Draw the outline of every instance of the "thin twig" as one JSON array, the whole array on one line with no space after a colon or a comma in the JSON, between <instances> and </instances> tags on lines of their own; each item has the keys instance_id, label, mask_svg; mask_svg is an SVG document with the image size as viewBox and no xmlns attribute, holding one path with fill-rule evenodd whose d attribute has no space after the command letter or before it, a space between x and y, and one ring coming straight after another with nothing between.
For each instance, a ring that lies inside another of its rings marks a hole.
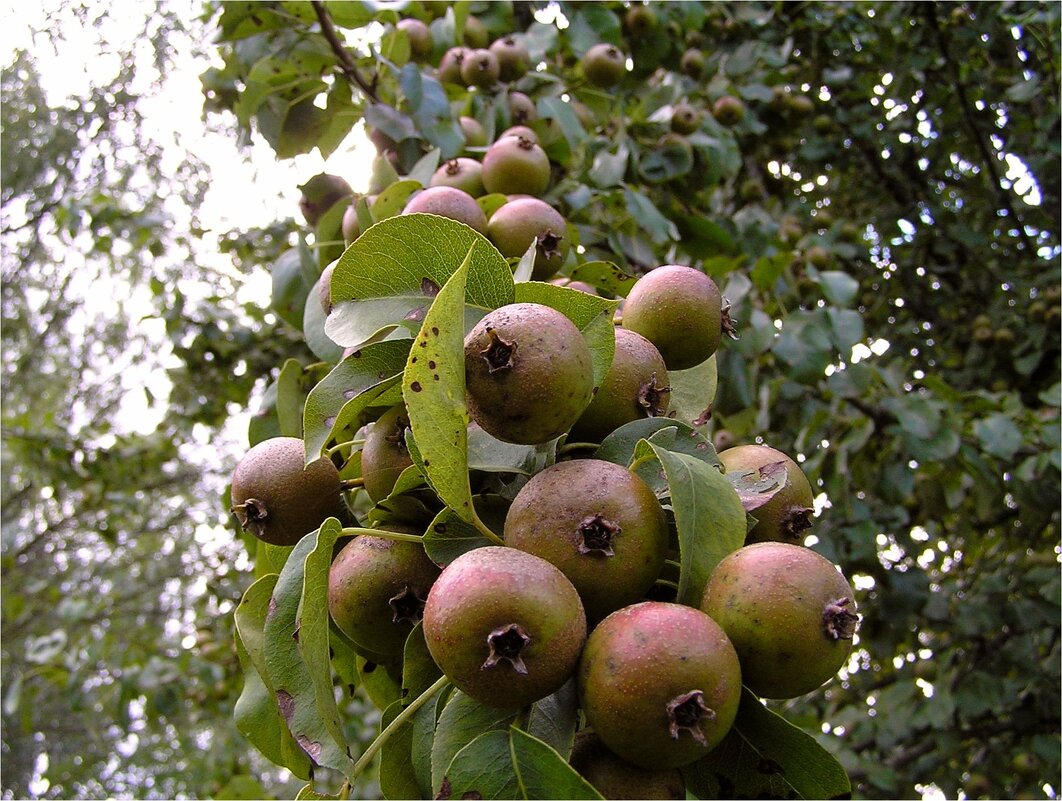
<instances>
[{"instance_id":1,"label":"thin twig","mask_svg":"<svg viewBox=\"0 0 1062 801\"><path fill-rule=\"evenodd\" d=\"M1009 218L1017 227L1021 238L1029 254L1036 254L1036 249L1025 229L1024 221L1014 208L1008 191L1003 188L997 168L997 160L990 150L982 135L972 111L966 89L958 66L951 56L942 30L939 24L934 3L925 4L927 16L936 36L939 49L946 65L953 77L956 94L963 117L976 146L980 152L994 189Z\"/></svg>"},{"instance_id":2,"label":"thin twig","mask_svg":"<svg viewBox=\"0 0 1062 801\"><path fill-rule=\"evenodd\" d=\"M347 78L355 83L360 90L370 99L377 103L381 102L376 94L374 85L367 82L358 70L353 60L340 40L338 34L329 14L320 0L313 0L311 4L319 20L324 37L339 60L342 71Z\"/></svg>"}]
</instances>

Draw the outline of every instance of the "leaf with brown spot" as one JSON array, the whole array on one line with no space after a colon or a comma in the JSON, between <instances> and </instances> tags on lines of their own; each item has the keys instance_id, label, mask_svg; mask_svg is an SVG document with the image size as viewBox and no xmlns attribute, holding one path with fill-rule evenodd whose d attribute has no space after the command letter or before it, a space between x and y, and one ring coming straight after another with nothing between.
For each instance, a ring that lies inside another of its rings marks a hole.
<instances>
[{"instance_id":1,"label":"leaf with brown spot","mask_svg":"<svg viewBox=\"0 0 1062 801\"><path fill-rule=\"evenodd\" d=\"M288 728L297 741L310 747L304 750L316 764L335 769L349 775L353 768L337 713L333 716L327 712L327 699L317 697L324 672L328 675L328 697L335 706L328 656L327 627L327 583L311 577L310 593L317 596L316 603L312 598L308 608L304 594L307 560L318 546L319 532L314 532L301 539L293 549L273 589L272 596L276 603L276 611L264 624L264 660L270 681L291 696L292 711L288 719ZM327 531L321 545L327 545L328 556L341 525L332 517L323 526ZM300 643L293 638L301 605L302 609ZM304 660L304 649L309 661ZM322 716L322 705L327 713Z\"/></svg>"},{"instance_id":2,"label":"leaf with brown spot","mask_svg":"<svg viewBox=\"0 0 1062 801\"><path fill-rule=\"evenodd\" d=\"M264 756L276 764L287 768L299 778L308 779L310 775L310 761L292 737L283 718L283 712L289 705L290 695L284 691L276 691L269 680L264 654L264 629L267 611L272 601L272 595L278 576L270 574L257 581L246 590L235 613L235 644L244 679L243 689L235 705L233 714L237 727Z\"/></svg>"}]
</instances>

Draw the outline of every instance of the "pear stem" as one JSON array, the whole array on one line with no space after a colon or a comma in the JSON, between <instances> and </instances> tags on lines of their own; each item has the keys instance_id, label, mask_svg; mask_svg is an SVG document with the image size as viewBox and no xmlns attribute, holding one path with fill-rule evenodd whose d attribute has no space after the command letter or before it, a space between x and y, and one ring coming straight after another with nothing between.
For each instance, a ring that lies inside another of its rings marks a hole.
<instances>
[{"instance_id":1,"label":"pear stem","mask_svg":"<svg viewBox=\"0 0 1062 801\"><path fill-rule=\"evenodd\" d=\"M342 535L364 536L373 536L400 541L423 543L423 538L419 535L389 531L381 529L376 529L357 527L344 527L341 532Z\"/></svg>"},{"instance_id":2,"label":"pear stem","mask_svg":"<svg viewBox=\"0 0 1062 801\"><path fill-rule=\"evenodd\" d=\"M396 731L404 724L439 691L450 682L446 677L442 676L398 714L392 722L386 726L370 745L358 760L353 769L350 779L352 780L368 767L374 757Z\"/></svg>"},{"instance_id":3,"label":"pear stem","mask_svg":"<svg viewBox=\"0 0 1062 801\"><path fill-rule=\"evenodd\" d=\"M473 524L476 529L495 545L504 546L504 541L480 520L479 516L473 510Z\"/></svg>"}]
</instances>

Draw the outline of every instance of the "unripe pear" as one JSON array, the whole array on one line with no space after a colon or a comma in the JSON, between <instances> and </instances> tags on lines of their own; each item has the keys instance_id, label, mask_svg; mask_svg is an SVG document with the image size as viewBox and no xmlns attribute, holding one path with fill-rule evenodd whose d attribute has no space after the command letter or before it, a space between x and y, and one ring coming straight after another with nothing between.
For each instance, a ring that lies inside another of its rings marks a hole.
<instances>
[{"instance_id":1,"label":"unripe pear","mask_svg":"<svg viewBox=\"0 0 1062 801\"><path fill-rule=\"evenodd\" d=\"M750 690L765 698L793 698L815 690L835 675L847 660L858 621L853 591L845 578L828 559L805 547L777 542L765 542L746 546L724 557L710 576L701 608L725 630L740 658L743 680Z\"/></svg>"},{"instance_id":2,"label":"unripe pear","mask_svg":"<svg viewBox=\"0 0 1062 801\"><path fill-rule=\"evenodd\" d=\"M563 216L548 204L534 197L512 199L495 211L487 225L487 236L503 255L508 258L521 257L534 242L536 251L532 275L533 280L546 280L555 274L567 257L570 247L567 224Z\"/></svg>"},{"instance_id":3,"label":"unripe pear","mask_svg":"<svg viewBox=\"0 0 1062 801\"><path fill-rule=\"evenodd\" d=\"M413 463L406 444L405 435L411 426L404 406L400 404L388 410L368 429L362 451L361 465L364 488L372 501L378 503L390 495L401 473Z\"/></svg>"},{"instance_id":4,"label":"unripe pear","mask_svg":"<svg viewBox=\"0 0 1062 801\"><path fill-rule=\"evenodd\" d=\"M421 618L428 593L440 570L427 556L422 544L369 535L359 535L346 544L335 558L330 568L328 584L329 611L338 628L358 646L370 653L388 656L401 656L408 634ZM402 533L420 533L409 527L387 524L386 529Z\"/></svg>"},{"instance_id":5,"label":"unripe pear","mask_svg":"<svg viewBox=\"0 0 1062 801\"><path fill-rule=\"evenodd\" d=\"M746 542L778 541L799 544L803 539L804 533L811 525L811 520L814 509L814 493L809 481L797 463L783 452L765 445L749 444L730 448L719 452L719 457L727 473L738 473L751 472L757 475L769 473L772 467L783 466L786 476L786 484L765 503L750 512L758 521L747 536Z\"/></svg>"},{"instance_id":6,"label":"unripe pear","mask_svg":"<svg viewBox=\"0 0 1062 801\"><path fill-rule=\"evenodd\" d=\"M542 195L548 187L550 178L550 165L548 156L538 144L524 137L508 136L500 139L490 146L483 158L482 176L485 189L489 193Z\"/></svg>"},{"instance_id":7,"label":"unripe pear","mask_svg":"<svg viewBox=\"0 0 1062 801\"><path fill-rule=\"evenodd\" d=\"M259 442L247 452L234 471L231 483L232 510L245 530L271 545L294 546L303 536L315 530L329 517L343 518L345 511L338 472L331 460L321 457L305 465L303 440L295 437L276 437Z\"/></svg>"},{"instance_id":8,"label":"unripe pear","mask_svg":"<svg viewBox=\"0 0 1062 801\"><path fill-rule=\"evenodd\" d=\"M465 224L482 234L486 234L487 226L486 217L481 207L469 193L453 187L436 185L425 189L411 197L402 214L423 213L434 214L452 219Z\"/></svg>"},{"instance_id":9,"label":"unripe pear","mask_svg":"<svg viewBox=\"0 0 1062 801\"><path fill-rule=\"evenodd\" d=\"M534 475L515 497L507 514L504 527L505 545L537 555L559 568L577 589L590 620L600 620L618 608L640 601L662 571L668 544L668 530L663 510L651 489L637 475L620 465L596 459L582 459L556 463Z\"/></svg>"},{"instance_id":10,"label":"unripe pear","mask_svg":"<svg viewBox=\"0 0 1062 801\"><path fill-rule=\"evenodd\" d=\"M700 610L677 604L649 601L618 610L599 623L586 642L577 673L578 693L587 721L612 752L639 767L656 770L681 767L702 758L726 736L736 716L741 693L742 673L734 647L718 624Z\"/></svg>"},{"instance_id":11,"label":"unripe pear","mask_svg":"<svg viewBox=\"0 0 1062 801\"><path fill-rule=\"evenodd\" d=\"M590 401L593 387L593 371L589 349L579 329L562 313L542 304L518 303L504 306L487 314L465 338L466 400L470 416L491 435L506 442L521 444L534 444L546 442L569 430Z\"/></svg>"},{"instance_id":12,"label":"unripe pear","mask_svg":"<svg viewBox=\"0 0 1062 801\"><path fill-rule=\"evenodd\" d=\"M646 417L663 416L667 412L670 395L667 369L658 349L642 335L624 328L615 328L615 353L612 362L591 402L573 428L571 437L579 441L600 442L617 428L629 422Z\"/></svg>"},{"instance_id":13,"label":"unripe pear","mask_svg":"<svg viewBox=\"0 0 1062 801\"><path fill-rule=\"evenodd\" d=\"M714 281L702 272L683 265L667 265L654 269L638 280L630 292L623 308L622 321L623 327L641 334L656 346L669 370L682 370L698 365L715 353L721 339L724 323L721 295Z\"/></svg>"},{"instance_id":14,"label":"unripe pear","mask_svg":"<svg viewBox=\"0 0 1062 801\"><path fill-rule=\"evenodd\" d=\"M586 639L586 618L577 591L559 570L545 560L512 548L490 546L472 550L456 558L444 569L430 591L424 608L423 629L428 649L439 667L458 689L482 703L499 708L521 708L556 691L571 677Z\"/></svg>"}]
</instances>

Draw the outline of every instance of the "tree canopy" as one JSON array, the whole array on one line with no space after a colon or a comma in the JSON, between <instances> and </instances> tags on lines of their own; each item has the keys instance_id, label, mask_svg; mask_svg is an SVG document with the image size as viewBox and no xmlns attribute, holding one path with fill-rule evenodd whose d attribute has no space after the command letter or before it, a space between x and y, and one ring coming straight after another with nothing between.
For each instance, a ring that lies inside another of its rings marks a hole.
<instances>
[{"instance_id":1,"label":"tree canopy","mask_svg":"<svg viewBox=\"0 0 1062 801\"><path fill-rule=\"evenodd\" d=\"M772 706L813 735L846 768L856 797L1056 796L1059 788L1060 245L1059 5L1042 3L652 3L656 25L634 33L622 3L257 3L227 2L203 7L216 64L202 75L206 124L229 124L233 139L262 136L282 160L317 149L326 158L363 124L381 150L364 196L424 172L424 158L452 159L467 147L459 117L478 117L492 136L514 122L508 97L518 90L535 103L534 128L554 168L549 198L579 235L564 273L612 292L661 263L690 264L716 279L740 338L719 349L717 391L698 428L719 443L762 441L797 456L819 495L810 545L843 567L855 586L863 619L852 660L822 694ZM241 683L231 613L252 580L266 574L261 549L237 536L224 485L243 443L216 448L227 419L255 404L249 440L301 428L304 395L342 355L302 312L318 276L344 249L335 212L314 226L292 219L222 238L235 269L222 273L196 265L203 220L173 222L169 195L195 212L211 165L188 163L169 173L141 127L130 61L115 80L69 106L51 107L37 84L33 56L21 54L4 70L3 147L3 754L5 795L278 795L294 792L236 731L231 715ZM501 90L472 90L439 81L434 67L415 64L400 16L423 18L433 33L432 65L478 20L493 38L515 31L537 68ZM148 403L166 411L151 434L127 430L120 415L129 365L154 363L146 326L160 320L176 360L165 372L173 388ZM627 73L612 91L595 90L579 74L578 59L602 41L630 55ZM274 283L273 310L235 302L240 277L270 266ZM361 694L346 702L348 740L365 743L378 722ZM166 70L168 40L191 23L159 11L146 32ZM85 300L101 285L128 290L143 306L100 312ZM695 130L678 136L669 125L680 103L700 112ZM723 96L739 99L745 115L731 125L712 110ZM372 778L356 792L378 793Z\"/></svg>"}]
</instances>

